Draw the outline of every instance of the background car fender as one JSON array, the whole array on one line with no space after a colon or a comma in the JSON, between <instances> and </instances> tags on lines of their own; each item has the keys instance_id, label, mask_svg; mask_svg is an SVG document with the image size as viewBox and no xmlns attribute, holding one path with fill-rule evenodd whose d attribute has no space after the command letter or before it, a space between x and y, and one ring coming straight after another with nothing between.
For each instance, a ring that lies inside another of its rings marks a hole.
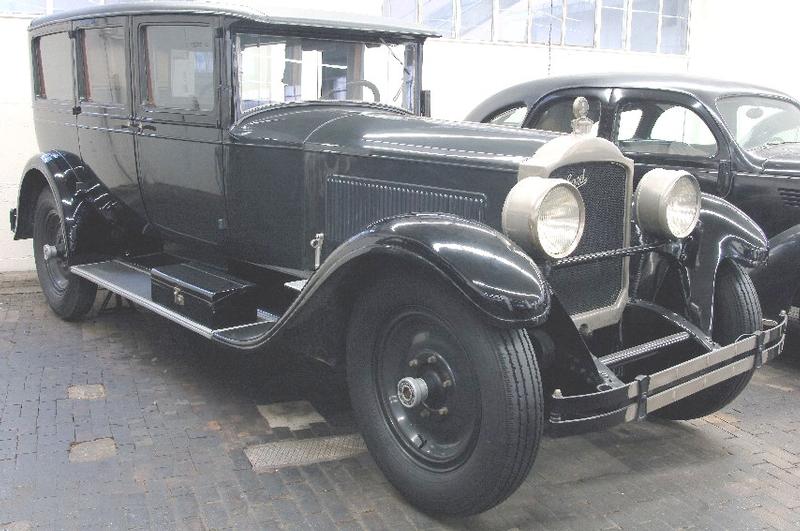
<instances>
[{"instance_id":1,"label":"background car fender","mask_svg":"<svg viewBox=\"0 0 800 531\"><path fill-rule=\"evenodd\" d=\"M536 327L547 319L551 304L551 289L537 264L508 238L488 226L449 214L421 213L401 215L378 221L333 250L310 279L299 296L276 324L262 336L229 345L241 349L259 348L284 329L305 330L302 340L306 352L319 359L333 363L343 346L349 306L365 282L379 277L382 270L395 267L417 267L425 274L437 275L457 289L488 319L498 326ZM332 307L345 309L335 315L324 309ZM309 334L308 319L314 322L313 333Z\"/></svg>"},{"instance_id":2,"label":"background car fender","mask_svg":"<svg viewBox=\"0 0 800 531\"><path fill-rule=\"evenodd\" d=\"M797 296L800 283L800 225L796 225L769 239L769 254L767 262L751 270L750 275L754 282L758 293L764 315L768 317L775 317L783 310L788 310L795 300Z\"/></svg>"},{"instance_id":3,"label":"background car fender","mask_svg":"<svg viewBox=\"0 0 800 531\"><path fill-rule=\"evenodd\" d=\"M713 316L715 281L718 269L722 263L729 260L750 268L761 265L767 258L768 242L761 228L747 215L731 203L714 195L702 193L699 227L695 233L694 248L685 264L685 279L688 285L688 306L690 319L704 331L710 334L713 326Z\"/></svg>"}]
</instances>

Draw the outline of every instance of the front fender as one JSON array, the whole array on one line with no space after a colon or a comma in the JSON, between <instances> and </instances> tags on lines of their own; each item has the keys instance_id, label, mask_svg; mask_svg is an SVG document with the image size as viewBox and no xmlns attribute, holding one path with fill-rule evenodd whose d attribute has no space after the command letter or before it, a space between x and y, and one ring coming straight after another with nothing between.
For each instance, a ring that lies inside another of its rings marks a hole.
<instances>
[{"instance_id":1,"label":"front fender","mask_svg":"<svg viewBox=\"0 0 800 531\"><path fill-rule=\"evenodd\" d=\"M775 236L769 240L769 254L767 262L751 270L750 275L756 287L764 315L770 317L775 317L783 310L788 310L793 303L800 281L800 225L796 225Z\"/></svg>"},{"instance_id":2,"label":"front fender","mask_svg":"<svg viewBox=\"0 0 800 531\"><path fill-rule=\"evenodd\" d=\"M757 267L766 260L769 247L765 234L759 226L747 215L728 201L713 195L702 193L700 220L694 235L693 257L685 263L685 280L688 285L688 309L690 319L710 336L713 326L713 310L717 271L722 263L729 260L748 268Z\"/></svg>"},{"instance_id":3,"label":"front fender","mask_svg":"<svg viewBox=\"0 0 800 531\"><path fill-rule=\"evenodd\" d=\"M538 266L525 252L502 234L483 224L451 215L424 213L398 216L379 221L335 249L312 279L322 282L340 268L362 256L380 254L405 258L427 267L457 288L484 314L499 324L536 326L546 319L550 306L551 291Z\"/></svg>"}]
</instances>

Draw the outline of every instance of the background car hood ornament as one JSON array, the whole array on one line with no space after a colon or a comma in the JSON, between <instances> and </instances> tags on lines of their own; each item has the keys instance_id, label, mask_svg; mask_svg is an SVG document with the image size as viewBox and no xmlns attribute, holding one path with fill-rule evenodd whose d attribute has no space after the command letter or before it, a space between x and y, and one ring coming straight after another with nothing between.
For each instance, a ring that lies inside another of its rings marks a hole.
<instances>
[{"instance_id":1,"label":"background car hood ornament","mask_svg":"<svg viewBox=\"0 0 800 531\"><path fill-rule=\"evenodd\" d=\"M583 96L575 98L573 105L573 113L576 118L571 121L572 133L578 135L587 135L591 134L594 123L588 116L589 108L589 101Z\"/></svg>"}]
</instances>

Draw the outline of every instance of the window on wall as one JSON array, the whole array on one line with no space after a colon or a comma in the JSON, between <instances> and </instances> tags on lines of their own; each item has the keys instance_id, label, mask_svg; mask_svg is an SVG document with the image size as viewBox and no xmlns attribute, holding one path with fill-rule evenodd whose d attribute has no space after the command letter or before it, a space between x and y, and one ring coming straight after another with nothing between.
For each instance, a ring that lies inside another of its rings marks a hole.
<instances>
[{"instance_id":1,"label":"window on wall","mask_svg":"<svg viewBox=\"0 0 800 531\"><path fill-rule=\"evenodd\" d=\"M422 0L420 4L420 22L426 26L437 31L441 32L443 36L448 37L454 36L454 13L455 15L453 0Z\"/></svg>"},{"instance_id":2,"label":"window on wall","mask_svg":"<svg viewBox=\"0 0 800 531\"><path fill-rule=\"evenodd\" d=\"M508 42L527 42L528 10L528 0L499 0L496 22L496 40Z\"/></svg>"},{"instance_id":3,"label":"window on wall","mask_svg":"<svg viewBox=\"0 0 800 531\"><path fill-rule=\"evenodd\" d=\"M630 47L631 51L646 52L656 52L658 44L658 36L659 18L660 0L631 0L632 6L631 14Z\"/></svg>"},{"instance_id":4,"label":"window on wall","mask_svg":"<svg viewBox=\"0 0 800 531\"><path fill-rule=\"evenodd\" d=\"M595 0L566 0L565 23L565 37L564 41L566 45L586 46L590 47L594 45L596 4Z\"/></svg>"},{"instance_id":5,"label":"window on wall","mask_svg":"<svg viewBox=\"0 0 800 531\"><path fill-rule=\"evenodd\" d=\"M82 30L79 35L82 65L81 88L81 99L106 105L123 105L128 103L128 96L127 69L125 55L125 31L123 27L106 27L108 28Z\"/></svg>"},{"instance_id":6,"label":"window on wall","mask_svg":"<svg viewBox=\"0 0 800 531\"><path fill-rule=\"evenodd\" d=\"M600 29L598 39L598 47L606 49L623 49L625 46L625 41L627 14L626 9L626 0L600 0Z\"/></svg>"},{"instance_id":7,"label":"window on wall","mask_svg":"<svg viewBox=\"0 0 800 531\"><path fill-rule=\"evenodd\" d=\"M460 21L459 35L462 39L487 41L491 40L492 36L493 3L485 0L459 0L461 16Z\"/></svg>"},{"instance_id":8,"label":"window on wall","mask_svg":"<svg viewBox=\"0 0 800 531\"><path fill-rule=\"evenodd\" d=\"M213 42L213 32L209 26L147 26L144 33L145 45L147 51L146 74L146 84L147 104L156 107L185 110L208 111L214 109L215 97L215 85Z\"/></svg>"},{"instance_id":9,"label":"window on wall","mask_svg":"<svg viewBox=\"0 0 800 531\"><path fill-rule=\"evenodd\" d=\"M42 14L46 12L46 0L0 0L0 13L19 14Z\"/></svg>"},{"instance_id":10,"label":"window on wall","mask_svg":"<svg viewBox=\"0 0 800 531\"><path fill-rule=\"evenodd\" d=\"M386 17L391 18L399 22L408 22L413 23L417 21L417 0L386 0L383 4L383 15Z\"/></svg>"},{"instance_id":11,"label":"window on wall","mask_svg":"<svg viewBox=\"0 0 800 531\"><path fill-rule=\"evenodd\" d=\"M532 0L532 16L530 36L530 42L542 44L560 44L563 18L563 5L562 0Z\"/></svg>"},{"instance_id":12,"label":"window on wall","mask_svg":"<svg viewBox=\"0 0 800 531\"><path fill-rule=\"evenodd\" d=\"M689 17L691 0L384 0L384 13L400 21L415 21L440 32L446 37L493 42L507 42L564 46L577 46L651 53L686 54L688 50ZM412 18L416 7L416 19Z\"/></svg>"},{"instance_id":13,"label":"window on wall","mask_svg":"<svg viewBox=\"0 0 800 531\"><path fill-rule=\"evenodd\" d=\"M63 32L42 36L34 41L36 77L35 90L37 97L55 100L72 101L74 97L72 67L72 43L67 33Z\"/></svg>"}]
</instances>

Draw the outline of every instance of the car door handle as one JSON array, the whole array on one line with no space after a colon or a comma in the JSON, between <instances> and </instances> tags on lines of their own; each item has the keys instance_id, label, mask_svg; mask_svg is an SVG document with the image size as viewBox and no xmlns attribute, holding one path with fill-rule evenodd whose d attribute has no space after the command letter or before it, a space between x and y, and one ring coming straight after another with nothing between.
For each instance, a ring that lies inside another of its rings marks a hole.
<instances>
[{"instance_id":1,"label":"car door handle","mask_svg":"<svg viewBox=\"0 0 800 531\"><path fill-rule=\"evenodd\" d=\"M120 126L121 130L122 129L130 130L135 133L137 132L141 132L142 128L140 123L130 120L128 122Z\"/></svg>"}]
</instances>

